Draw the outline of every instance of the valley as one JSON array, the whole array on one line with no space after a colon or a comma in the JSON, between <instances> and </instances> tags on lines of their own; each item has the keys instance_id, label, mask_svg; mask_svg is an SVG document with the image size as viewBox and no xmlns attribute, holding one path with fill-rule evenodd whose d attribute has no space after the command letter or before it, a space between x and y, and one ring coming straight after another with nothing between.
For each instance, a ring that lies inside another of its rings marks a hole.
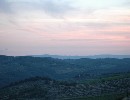
<instances>
[{"instance_id":1,"label":"valley","mask_svg":"<svg viewBox=\"0 0 130 100\"><path fill-rule=\"evenodd\" d=\"M60 59L48 57L42 57L44 58L39 57L23 56L17 56L15 57L11 56L7 56L1 55L0 58L0 99L3 100L122 100L122 99L130 96L130 58L116 59L118 58L102 58L92 59L88 58L74 59Z\"/></svg>"}]
</instances>

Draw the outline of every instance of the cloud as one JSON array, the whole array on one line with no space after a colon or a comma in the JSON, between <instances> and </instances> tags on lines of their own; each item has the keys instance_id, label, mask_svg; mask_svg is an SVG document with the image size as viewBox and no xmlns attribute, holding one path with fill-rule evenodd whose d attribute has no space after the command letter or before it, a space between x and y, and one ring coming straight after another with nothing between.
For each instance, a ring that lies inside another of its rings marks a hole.
<instances>
[{"instance_id":1,"label":"cloud","mask_svg":"<svg viewBox=\"0 0 130 100\"><path fill-rule=\"evenodd\" d=\"M125 7L130 7L130 1L129 0L125 0L123 4L121 4Z\"/></svg>"},{"instance_id":2,"label":"cloud","mask_svg":"<svg viewBox=\"0 0 130 100\"><path fill-rule=\"evenodd\" d=\"M74 9L74 7L70 4L72 3L62 0L33 0L29 2L22 0L23 1L18 1L12 2L13 8L12 8L17 14L19 11L24 13L25 12L31 13L32 12L39 12L39 10L41 14L45 14L44 13L50 16L55 17L59 16L61 17L67 13L68 12Z\"/></svg>"},{"instance_id":3,"label":"cloud","mask_svg":"<svg viewBox=\"0 0 130 100\"><path fill-rule=\"evenodd\" d=\"M0 0L0 12L8 13L12 11L11 10L9 3L5 0Z\"/></svg>"},{"instance_id":4,"label":"cloud","mask_svg":"<svg viewBox=\"0 0 130 100\"><path fill-rule=\"evenodd\" d=\"M64 2L60 0L43 0L45 1L41 1L39 5L38 5L40 8L41 9L46 13L52 16L61 16L65 14L75 8L71 6L68 2Z\"/></svg>"}]
</instances>

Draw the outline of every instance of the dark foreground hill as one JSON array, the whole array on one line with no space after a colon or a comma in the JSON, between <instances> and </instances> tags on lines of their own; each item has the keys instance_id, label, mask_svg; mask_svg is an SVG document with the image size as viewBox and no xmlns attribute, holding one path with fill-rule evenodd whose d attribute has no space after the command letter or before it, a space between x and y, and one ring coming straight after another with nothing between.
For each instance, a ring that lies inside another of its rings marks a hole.
<instances>
[{"instance_id":1,"label":"dark foreground hill","mask_svg":"<svg viewBox=\"0 0 130 100\"><path fill-rule=\"evenodd\" d=\"M129 97L130 89L130 73L124 73L126 74L111 75L111 77L106 76L101 78L97 81L96 79L92 82L88 82L84 80L84 83L80 82L76 83L75 82L59 81L53 80L49 78L43 77L36 77L27 79L22 81L16 82L5 87L0 90L0 100L121 100L126 97Z\"/></svg>"},{"instance_id":2,"label":"dark foreground hill","mask_svg":"<svg viewBox=\"0 0 130 100\"><path fill-rule=\"evenodd\" d=\"M99 76L103 74L112 73L126 72L130 71L130 58L118 59L113 58L95 59L81 58L83 59L56 59L47 57L43 58L26 56L17 57L9 56L2 56L1 54L0 59L0 87L2 87L11 83L12 82L19 81L28 78L38 76L45 76L58 80L73 80L73 78L79 76L79 78L88 79L92 78L96 76Z\"/></svg>"}]
</instances>

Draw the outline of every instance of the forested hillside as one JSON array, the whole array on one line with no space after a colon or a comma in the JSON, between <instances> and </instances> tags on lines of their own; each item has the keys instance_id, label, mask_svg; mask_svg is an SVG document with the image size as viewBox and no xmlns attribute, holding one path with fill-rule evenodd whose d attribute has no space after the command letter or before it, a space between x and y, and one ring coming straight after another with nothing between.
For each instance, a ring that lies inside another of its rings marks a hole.
<instances>
[{"instance_id":1,"label":"forested hillside","mask_svg":"<svg viewBox=\"0 0 130 100\"><path fill-rule=\"evenodd\" d=\"M130 70L130 58L118 59L113 58L95 59L91 59L87 58L79 59L57 59L47 57L45 58L32 57L28 56L15 57L11 56L2 56L1 54L0 59L0 87L7 85L12 82L18 81L24 79L37 76L44 76L49 77L54 79L63 80L72 80L73 78L78 76L81 78L93 78L93 77L108 73L114 73L125 72L129 72ZM84 76L82 77L79 76Z\"/></svg>"},{"instance_id":2,"label":"forested hillside","mask_svg":"<svg viewBox=\"0 0 130 100\"><path fill-rule=\"evenodd\" d=\"M130 58L118 59L114 58L92 59L87 58L75 59L56 59L48 57L42 58L38 57L24 56L15 57L11 56L5 56L1 55L0 58L0 100L121 100L124 98L129 98L130 92Z\"/></svg>"},{"instance_id":3,"label":"forested hillside","mask_svg":"<svg viewBox=\"0 0 130 100\"><path fill-rule=\"evenodd\" d=\"M96 79L91 82L85 81L84 79L84 83L80 82L76 83L77 82L59 81L53 80L49 78L45 77L35 77L27 79L17 82L13 83L8 86L5 87L0 90L0 99L3 100L122 100L122 99L127 97L128 98L130 94L130 73L125 73L125 75L119 74L117 74L124 77L115 77L114 75L110 77L103 77L97 81Z\"/></svg>"}]
</instances>

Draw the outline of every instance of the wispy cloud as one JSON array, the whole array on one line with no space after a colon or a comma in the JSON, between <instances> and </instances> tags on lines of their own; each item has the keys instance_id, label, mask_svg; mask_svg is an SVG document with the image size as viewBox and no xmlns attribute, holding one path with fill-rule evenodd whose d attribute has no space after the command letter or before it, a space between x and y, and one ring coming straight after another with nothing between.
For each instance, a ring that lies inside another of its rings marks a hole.
<instances>
[{"instance_id":1,"label":"wispy cloud","mask_svg":"<svg viewBox=\"0 0 130 100\"><path fill-rule=\"evenodd\" d=\"M68 12L72 10L73 9L74 9L69 3L64 1L63 3L61 0L45 0L41 2L39 3L41 3L40 6L43 10L44 11L48 14L54 16L59 16L63 15Z\"/></svg>"},{"instance_id":2,"label":"wispy cloud","mask_svg":"<svg viewBox=\"0 0 130 100\"><path fill-rule=\"evenodd\" d=\"M0 12L5 13L10 13L11 12L11 8L9 3L5 0L0 0Z\"/></svg>"},{"instance_id":3,"label":"wispy cloud","mask_svg":"<svg viewBox=\"0 0 130 100\"><path fill-rule=\"evenodd\" d=\"M13 9L15 13L19 13L20 15L19 11L24 12L29 12L27 13L33 12L37 12L35 11L39 12L40 11L41 13L45 13L49 15L49 16L56 17L63 17L63 15L64 15L68 12L69 12L74 9L75 9L70 3L69 1L65 0L39 0L25 1L26 0L14 1L13 3L13 0L11 2L12 6L12 10ZM4 7L7 9L6 7L8 7L10 6L7 6L7 2L3 2L5 1L4 0L0 1L1 2L3 3L0 5L4 5L2 4L6 5Z\"/></svg>"},{"instance_id":4,"label":"wispy cloud","mask_svg":"<svg viewBox=\"0 0 130 100\"><path fill-rule=\"evenodd\" d=\"M17 54L21 53L21 55L27 53L35 53L39 52L43 54L44 53L67 54L71 51L72 54L80 53L84 54L88 53L92 54L101 53L112 53L113 51L116 53L123 54L126 50L128 55L130 52L130 43L129 45L130 39L130 13L129 0L71 0L0 0L0 50L5 50L2 48L6 48L10 49L5 51L9 54L15 54L14 50L17 51Z\"/></svg>"}]
</instances>

